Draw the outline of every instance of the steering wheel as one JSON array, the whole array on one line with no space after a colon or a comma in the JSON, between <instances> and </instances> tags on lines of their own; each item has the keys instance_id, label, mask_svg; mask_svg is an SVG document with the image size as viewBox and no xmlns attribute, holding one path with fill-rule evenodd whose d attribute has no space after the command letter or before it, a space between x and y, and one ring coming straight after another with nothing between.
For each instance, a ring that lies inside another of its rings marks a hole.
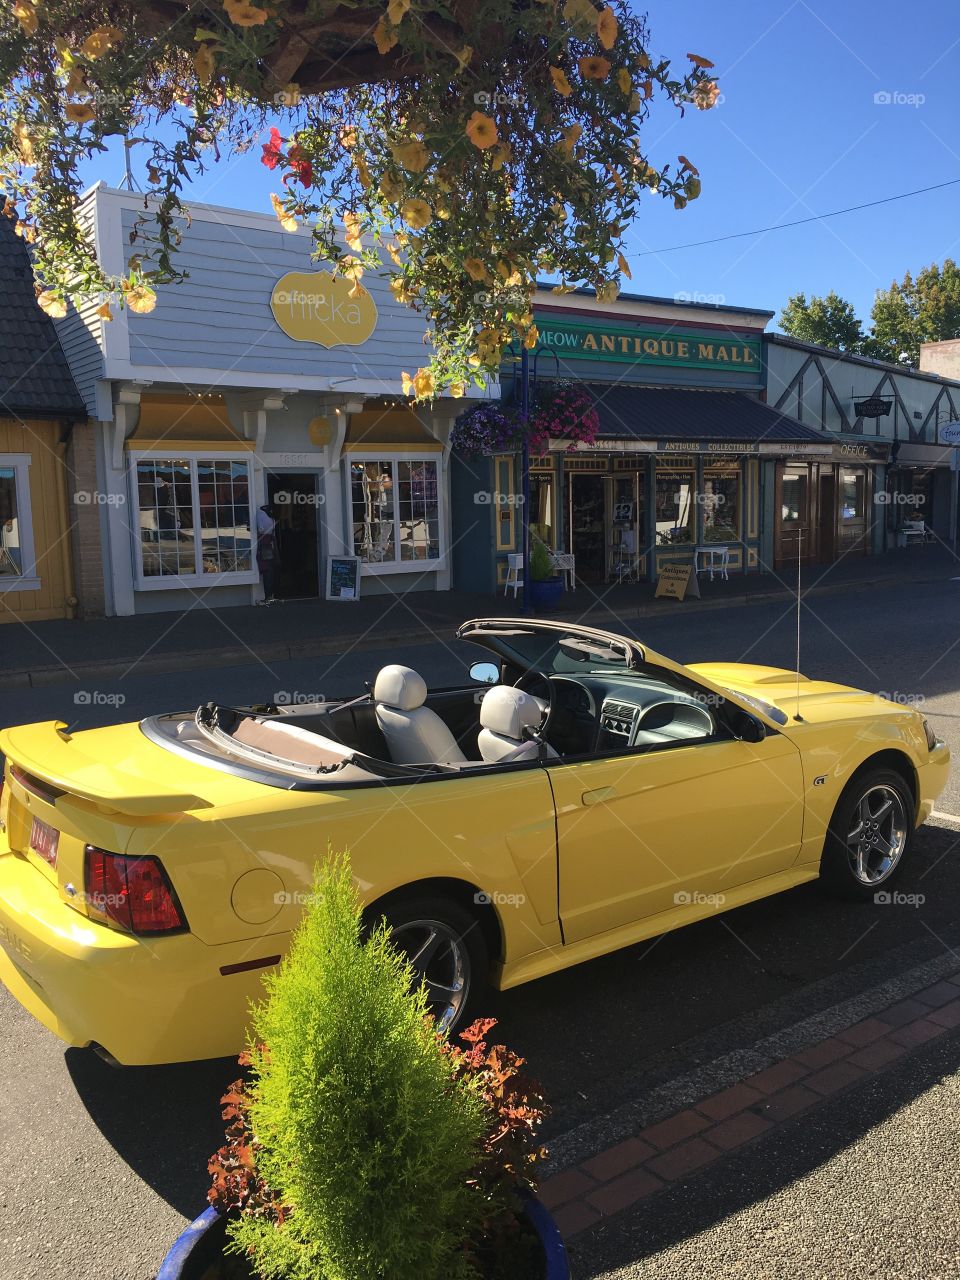
<instances>
[{"instance_id":1,"label":"steering wheel","mask_svg":"<svg viewBox=\"0 0 960 1280\"><path fill-rule=\"evenodd\" d=\"M538 730L539 734L543 737L551 721L555 706L555 694L553 686L547 677L540 672L533 670L527 670L514 683L514 687L529 694L537 703L541 710L542 717Z\"/></svg>"}]
</instances>

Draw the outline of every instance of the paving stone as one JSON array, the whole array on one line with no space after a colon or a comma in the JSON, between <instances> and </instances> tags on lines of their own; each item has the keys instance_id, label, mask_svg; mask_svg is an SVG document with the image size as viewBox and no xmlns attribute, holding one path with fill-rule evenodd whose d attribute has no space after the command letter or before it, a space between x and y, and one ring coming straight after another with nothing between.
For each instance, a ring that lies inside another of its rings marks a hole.
<instances>
[{"instance_id":1,"label":"paving stone","mask_svg":"<svg viewBox=\"0 0 960 1280\"><path fill-rule=\"evenodd\" d=\"M903 1056L907 1051L905 1046L895 1043L887 1037L864 1047L851 1055L848 1061L852 1064L862 1067L869 1071L875 1071L884 1067L891 1062Z\"/></svg>"},{"instance_id":2,"label":"paving stone","mask_svg":"<svg viewBox=\"0 0 960 1280\"><path fill-rule=\"evenodd\" d=\"M544 1182L538 1192L539 1197L549 1210L575 1198L583 1195L596 1188L597 1183L577 1168L572 1168L555 1175Z\"/></svg>"},{"instance_id":3,"label":"paving stone","mask_svg":"<svg viewBox=\"0 0 960 1280\"><path fill-rule=\"evenodd\" d=\"M819 1102L822 1097L800 1084L787 1088L766 1099L754 1109L757 1114L774 1122L782 1121Z\"/></svg>"},{"instance_id":4,"label":"paving stone","mask_svg":"<svg viewBox=\"0 0 960 1280\"><path fill-rule=\"evenodd\" d=\"M739 1083L707 1098L696 1104L696 1109L713 1120L718 1121L743 1110L751 1104L759 1100L762 1095L759 1091L743 1083Z\"/></svg>"},{"instance_id":5,"label":"paving stone","mask_svg":"<svg viewBox=\"0 0 960 1280\"><path fill-rule=\"evenodd\" d=\"M656 1149L651 1145L636 1138L631 1138L585 1161L579 1166L591 1177L600 1182L605 1182L635 1167L656 1154Z\"/></svg>"},{"instance_id":6,"label":"paving stone","mask_svg":"<svg viewBox=\"0 0 960 1280\"><path fill-rule=\"evenodd\" d=\"M869 1018L854 1024L843 1031L837 1033L837 1038L851 1045L861 1047L878 1039L889 1032L890 1028L889 1024L882 1022L877 1018ZM955 987L952 992L956 995Z\"/></svg>"},{"instance_id":7,"label":"paving stone","mask_svg":"<svg viewBox=\"0 0 960 1280\"><path fill-rule=\"evenodd\" d=\"M731 1150L755 1138L773 1127L773 1123L752 1111L746 1111L730 1117L707 1131L708 1140L725 1150Z\"/></svg>"},{"instance_id":8,"label":"paving stone","mask_svg":"<svg viewBox=\"0 0 960 1280\"><path fill-rule=\"evenodd\" d=\"M862 1068L848 1061L835 1063L806 1079L805 1084L812 1090L824 1096L838 1092L866 1076L868 1072Z\"/></svg>"},{"instance_id":9,"label":"paving stone","mask_svg":"<svg viewBox=\"0 0 960 1280\"><path fill-rule=\"evenodd\" d=\"M824 1067L850 1053L851 1045L835 1037L831 1037L823 1041L793 1055L794 1059L801 1064L815 1070Z\"/></svg>"},{"instance_id":10,"label":"paving stone","mask_svg":"<svg viewBox=\"0 0 960 1280\"><path fill-rule=\"evenodd\" d=\"M950 1029L960 1026L960 1000L954 1000L953 1002L931 1012L929 1016L930 1020Z\"/></svg>"},{"instance_id":11,"label":"paving stone","mask_svg":"<svg viewBox=\"0 0 960 1280\"><path fill-rule=\"evenodd\" d=\"M663 1150L701 1131L709 1125L709 1121L703 1116L692 1110L686 1110L642 1130L639 1135L640 1139L650 1143L659 1150Z\"/></svg>"},{"instance_id":12,"label":"paving stone","mask_svg":"<svg viewBox=\"0 0 960 1280\"><path fill-rule=\"evenodd\" d=\"M924 1004L933 1007L939 1007L956 998L956 987L950 981L942 981L916 993L915 998Z\"/></svg>"},{"instance_id":13,"label":"paving stone","mask_svg":"<svg viewBox=\"0 0 960 1280\"><path fill-rule=\"evenodd\" d=\"M920 1018L890 1033L889 1038L895 1042L911 1048L921 1045L945 1032L947 1028L934 1022L928 1018Z\"/></svg>"},{"instance_id":14,"label":"paving stone","mask_svg":"<svg viewBox=\"0 0 960 1280\"><path fill-rule=\"evenodd\" d=\"M600 1220L601 1216L600 1212L584 1201L573 1201L554 1211L552 1215L563 1239L568 1240L577 1234Z\"/></svg>"},{"instance_id":15,"label":"paving stone","mask_svg":"<svg viewBox=\"0 0 960 1280\"><path fill-rule=\"evenodd\" d=\"M893 1027L899 1027L917 1018L922 1017L930 1011L928 1006L915 999L908 999L897 1003L882 1011L876 1015L880 1020Z\"/></svg>"},{"instance_id":16,"label":"paving stone","mask_svg":"<svg viewBox=\"0 0 960 1280\"><path fill-rule=\"evenodd\" d=\"M698 1137L694 1137L664 1152L647 1163L647 1170L669 1181L681 1178L709 1163L720 1156L720 1151Z\"/></svg>"},{"instance_id":17,"label":"paving stone","mask_svg":"<svg viewBox=\"0 0 960 1280\"><path fill-rule=\"evenodd\" d=\"M773 1094L798 1080L810 1072L808 1068L792 1059L785 1059L747 1078L744 1083L764 1094Z\"/></svg>"},{"instance_id":18,"label":"paving stone","mask_svg":"<svg viewBox=\"0 0 960 1280\"><path fill-rule=\"evenodd\" d=\"M604 1215L608 1216L619 1212L662 1188L663 1182L645 1169L636 1169L622 1175L588 1196L588 1203Z\"/></svg>"}]
</instances>

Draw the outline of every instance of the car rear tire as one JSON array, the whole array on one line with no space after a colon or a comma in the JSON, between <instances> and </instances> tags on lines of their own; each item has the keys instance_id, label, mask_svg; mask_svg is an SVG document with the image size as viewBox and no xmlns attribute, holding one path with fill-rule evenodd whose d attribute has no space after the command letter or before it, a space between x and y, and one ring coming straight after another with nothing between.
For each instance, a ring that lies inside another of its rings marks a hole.
<instances>
[{"instance_id":1,"label":"car rear tire","mask_svg":"<svg viewBox=\"0 0 960 1280\"><path fill-rule=\"evenodd\" d=\"M482 996L488 985L489 955L481 924L463 906L449 899L424 896L397 900L367 914L370 928L384 918L390 928L393 942L407 957L427 989L429 1007L441 1029L452 1035L470 1024L478 997Z\"/></svg>"},{"instance_id":2,"label":"car rear tire","mask_svg":"<svg viewBox=\"0 0 960 1280\"><path fill-rule=\"evenodd\" d=\"M914 828L914 802L911 789L901 774L888 768L867 768L856 774L840 797L829 825L821 861L820 877L823 885L834 893L864 901L873 900L877 893L888 888L899 875L911 846Z\"/></svg>"}]
</instances>

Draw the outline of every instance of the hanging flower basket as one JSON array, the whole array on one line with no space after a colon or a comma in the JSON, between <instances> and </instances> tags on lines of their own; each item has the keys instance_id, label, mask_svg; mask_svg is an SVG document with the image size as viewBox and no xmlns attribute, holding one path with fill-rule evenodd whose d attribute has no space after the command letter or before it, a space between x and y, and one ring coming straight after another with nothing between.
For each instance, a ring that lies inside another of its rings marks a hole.
<instances>
[{"instance_id":1,"label":"hanging flower basket","mask_svg":"<svg viewBox=\"0 0 960 1280\"><path fill-rule=\"evenodd\" d=\"M494 400L473 407L458 417L451 431L450 443L453 450L467 457L479 457L502 453L512 453L521 449L524 433L523 422L518 410Z\"/></svg>"},{"instance_id":2,"label":"hanging flower basket","mask_svg":"<svg viewBox=\"0 0 960 1280\"><path fill-rule=\"evenodd\" d=\"M600 421L592 395L586 387L576 383L562 382L554 385L541 395L529 423L529 444L532 451L545 451L551 440L567 440L567 451L573 451L580 445L593 445L599 431Z\"/></svg>"}]
</instances>

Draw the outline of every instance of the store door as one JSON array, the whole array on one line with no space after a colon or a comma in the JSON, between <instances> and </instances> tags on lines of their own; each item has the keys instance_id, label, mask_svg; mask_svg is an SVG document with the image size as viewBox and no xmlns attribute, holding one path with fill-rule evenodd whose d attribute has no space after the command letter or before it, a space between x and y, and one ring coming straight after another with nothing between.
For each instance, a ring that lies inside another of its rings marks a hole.
<instances>
[{"instance_id":1,"label":"store door","mask_svg":"<svg viewBox=\"0 0 960 1280\"><path fill-rule=\"evenodd\" d=\"M294 473L267 474L267 498L276 521L276 534L279 557L279 568L276 593L278 599L318 598L320 581L319 565L320 557L318 512L324 498L320 490L320 474L316 472Z\"/></svg>"},{"instance_id":2,"label":"store door","mask_svg":"<svg viewBox=\"0 0 960 1280\"><path fill-rule=\"evenodd\" d=\"M818 555L818 532L813 520L814 504L814 464L783 463L778 465L776 476L776 494L775 567L784 568L797 564L798 556L802 563L815 563Z\"/></svg>"},{"instance_id":3,"label":"store door","mask_svg":"<svg viewBox=\"0 0 960 1280\"><path fill-rule=\"evenodd\" d=\"M577 579L594 583L603 581L605 572L604 515L604 476L600 474L568 472L568 522L570 549L574 553Z\"/></svg>"},{"instance_id":4,"label":"store door","mask_svg":"<svg viewBox=\"0 0 960 1280\"><path fill-rule=\"evenodd\" d=\"M870 553L872 480L869 468L857 466L839 468L837 503L835 507L837 515L838 539L837 554L842 555L866 555Z\"/></svg>"}]
</instances>

